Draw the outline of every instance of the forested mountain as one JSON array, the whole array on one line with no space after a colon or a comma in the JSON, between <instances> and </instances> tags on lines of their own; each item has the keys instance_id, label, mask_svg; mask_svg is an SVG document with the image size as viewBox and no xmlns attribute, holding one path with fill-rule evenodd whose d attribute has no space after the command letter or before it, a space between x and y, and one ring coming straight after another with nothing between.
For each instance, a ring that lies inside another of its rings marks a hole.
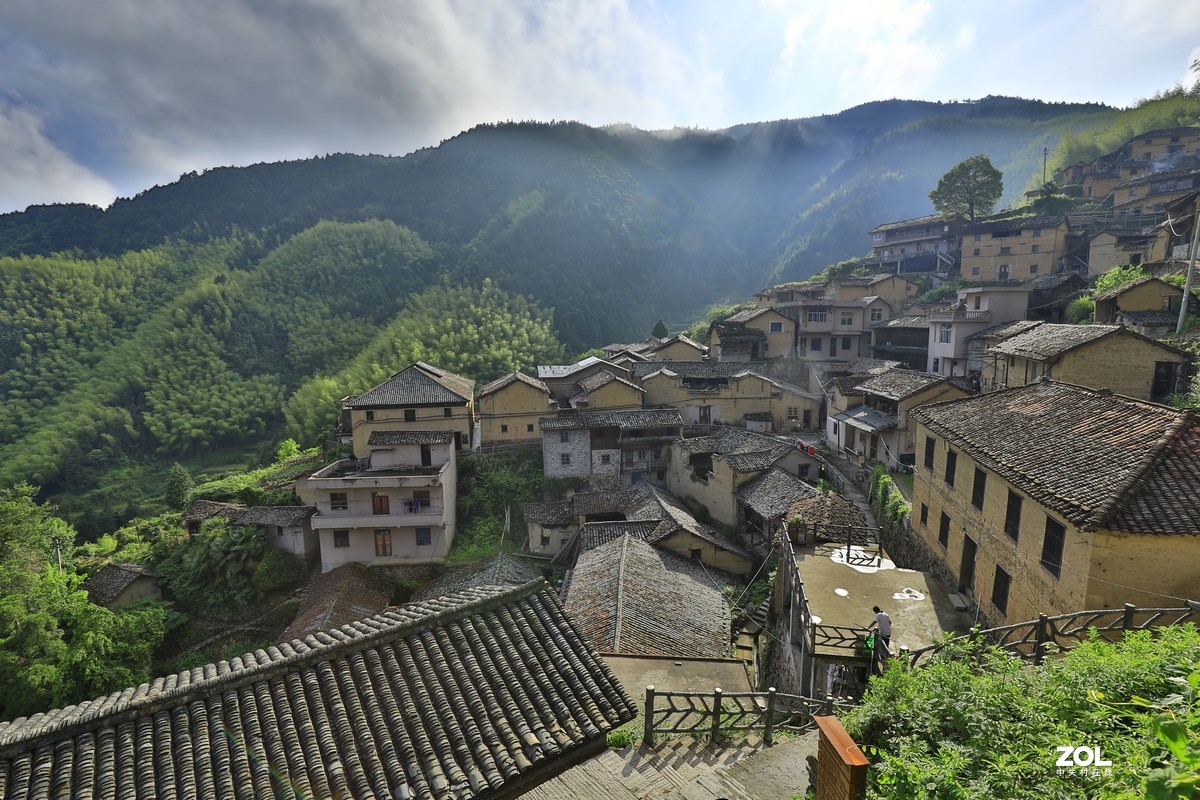
<instances>
[{"instance_id":1,"label":"forested mountain","mask_svg":"<svg viewBox=\"0 0 1200 800\"><path fill-rule=\"evenodd\" d=\"M1105 107L991 98L969 103L879 102L825 117L737 126L725 131L647 132L620 126L597 129L574 123L486 125L402 158L344 155L195 173L102 209L79 205L36 207L0 219L0 486L27 479L44 487L89 532L159 489L162 464L178 458L204 466L263 454L286 432L314 445L334 416L336 401L420 357L486 380L509 369L566 357L610 341L643 338L660 317L679 330L715 301L744 297L772 280L808 277L828 263L864 253L867 230L880 222L930 213L929 191L949 166L982 151L1005 173L1006 201L1016 198L1042 166L1042 149L1112 125L1121 113Z\"/></svg>"}]
</instances>

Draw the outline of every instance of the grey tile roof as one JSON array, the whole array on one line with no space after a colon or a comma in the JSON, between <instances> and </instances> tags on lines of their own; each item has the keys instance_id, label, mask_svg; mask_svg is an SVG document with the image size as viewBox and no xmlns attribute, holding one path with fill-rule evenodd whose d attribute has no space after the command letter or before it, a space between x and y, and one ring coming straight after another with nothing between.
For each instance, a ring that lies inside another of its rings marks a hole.
<instances>
[{"instance_id":1,"label":"grey tile roof","mask_svg":"<svg viewBox=\"0 0 1200 800\"><path fill-rule=\"evenodd\" d=\"M555 771L555 762L633 718L638 711L605 664L580 636L551 592L540 582L513 589L478 589L394 609L354 624L163 678L92 701L0 725L0 795L31 800L55 797L271 797L282 789L302 797L472 798L513 792L531 772Z\"/></svg>"},{"instance_id":2,"label":"grey tile roof","mask_svg":"<svg viewBox=\"0 0 1200 800\"><path fill-rule=\"evenodd\" d=\"M642 495L638 488L616 491L576 492L571 499L575 515L584 516L595 514L625 513L630 508L639 501Z\"/></svg>"},{"instance_id":3,"label":"grey tile roof","mask_svg":"<svg viewBox=\"0 0 1200 800\"><path fill-rule=\"evenodd\" d=\"M878 375L873 375L858 385L860 391L892 400L899 401L947 380L945 376L905 369L895 369Z\"/></svg>"},{"instance_id":4,"label":"grey tile roof","mask_svg":"<svg viewBox=\"0 0 1200 800\"><path fill-rule=\"evenodd\" d=\"M550 391L543 381L515 370L485 385L479 392L480 397L494 393L518 381L526 384L548 395Z\"/></svg>"},{"instance_id":5,"label":"grey tile roof","mask_svg":"<svg viewBox=\"0 0 1200 800\"><path fill-rule=\"evenodd\" d=\"M346 404L349 408L361 408L418 405L459 405L468 403L473 393L474 381L421 362L417 362Z\"/></svg>"},{"instance_id":6,"label":"grey tile roof","mask_svg":"<svg viewBox=\"0 0 1200 800\"><path fill-rule=\"evenodd\" d=\"M390 583L361 563L352 562L323 573L310 583L294 619L280 637L280 641L286 642L307 637L320 631L326 631L359 621L382 612L389 606L394 590Z\"/></svg>"},{"instance_id":7,"label":"grey tile roof","mask_svg":"<svg viewBox=\"0 0 1200 800\"><path fill-rule=\"evenodd\" d=\"M234 520L231 524L247 526L255 525L260 526L279 526L284 527L301 526L310 517L316 513L316 508L309 506L255 506L249 508Z\"/></svg>"},{"instance_id":8,"label":"grey tile roof","mask_svg":"<svg viewBox=\"0 0 1200 800\"><path fill-rule=\"evenodd\" d=\"M574 521L573 505L570 500L526 504L523 508L523 514L527 522L534 523L546 527L556 528L570 525Z\"/></svg>"},{"instance_id":9,"label":"grey tile roof","mask_svg":"<svg viewBox=\"0 0 1200 800\"><path fill-rule=\"evenodd\" d=\"M1101 391L1044 380L1029 385L960 400L924 406L911 412L911 419L922 424L1065 519L1086 529L1110 528L1133 533L1200 533L1200 428L1195 414Z\"/></svg>"},{"instance_id":10,"label":"grey tile roof","mask_svg":"<svg viewBox=\"0 0 1200 800\"><path fill-rule=\"evenodd\" d=\"M874 323L869 326L873 329L896 328L917 328L926 329L930 326L928 316L924 313L919 314L901 314L879 322Z\"/></svg>"},{"instance_id":11,"label":"grey tile roof","mask_svg":"<svg viewBox=\"0 0 1200 800\"><path fill-rule=\"evenodd\" d=\"M1030 330L1044 323L1040 320L1019 320L1015 321L1000 323L976 332L966 337L968 339L993 339L1002 340Z\"/></svg>"},{"instance_id":12,"label":"grey tile roof","mask_svg":"<svg viewBox=\"0 0 1200 800\"><path fill-rule=\"evenodd\" d=\"M813 495L817 490L797 477L777 467L773 467L768 471L740 487L736 492L737 498L740 502L763 518L773 520L781 518L790 506L797 501Z\"/></svg>"},{"instance_id":13,"label":"grey tile roof","mask_svg":"<svg viewBox=\"0 0 1200 800\"><path fill-rule=\"evenodd\" d=\"M726 318L722 322L743 324L773 310L769 308L753 308L739 311Z\"/></svg>"},{"instance_id":14,"label":"grey tile roof","mask_svg":"<svg viewBox=\"0 0 1200 800\"><path fill-rule=\"evenodd\" d=\"M788 520L798 516L803 518L805 524L831 525L853 527L868 527L868 521L864 512L852 502L833 491L824 491L796 501L787 509L786 516Z\"/></svg>"},{"instance_id":15,"label":"grey tile roof","mask_svg":"<svg viewBox=\"0 0 1200 800\"><path fill-rule=\"evenodd\" d=\"M879 273L870 275L854 275L837 278L833 282L839 285L850 286L870 286L893 277L900 277L904 280L908 280L901 276L897 276L892 273Z\"/></svg>"},{"instance_id":16,"label":"grey tile roof","mask_svg":"<svg viewBox=\"0 0 1200 800\"><path fill-rule=\"evenodd\" d=\"M661 370L683 378L727 378L737 374L748 372L765 375L766 366L764 362L683 361L662 361L631 364L632 375L640 380Z\"/></svg>"},{"instance_id":17,"label":"grey tile roof","mask_svg":"<svg viewBox=\"0 0 1200 800\"><path fill-rule=\"evenodd\" d=\"M964 235L971 235L975 233L1003 231L1018 231L1022 230L1055 228L1067 222L1066 216L1047 216L1045 217L1012 217L1001 219L982 220L967 224L963 230Z\"/></svg>"},{"instance_id":18,"label":"grey tile roof","mask_svg":"<svg viewBox=\"0 0 1200 800\"><path fill-rule=\"evenodd\" d=\"M1117 318L1125 325L1140 327L1164 327L1168 326L1174 329L1178 319L1177 314L1166 311L1156 310L1126 311L1117 311Z\"/></svg>"},{"instance_id":19,"label":"grey tile roof","mask_svg":"<svg viewBox=\"0 0 1200 800\"><path fill-rule=\"evenodd\" d=\"M632 343L612 343L600 349L606 352L615 354L620 352L643 353L652 351L660 346L664 340L660 340L654 336L640 342Z\"/></svg>"},{"instance_id":20,"label":"grey tile roof","mask_svg":"<svg viewBox=\"0 0 1200 800\"><path fill-rule=\"evenodd\" d=\"M651 519L647 520L631 520L604 522L589 522L581 526L579 534L579 553L587 552L623 536L628 535L638 540L650 542L661 524L661 520Z\"/></svg>"},{"instance_id":21,"label":"grey tile roof","mask_svg":"<svg viewBox=\"0 0 1200 800\"><path fill-rule=\"evenodd\" d=\"M945 224L945 221L940 214L932 214L916 218L886 223L877 226L869 231L869 233L881 232L909 227L916 227L939 223Z\"/></svg>"},{"instance_id":22,"label":"grey tile roof","mask_svg":"<svg viewBox=\"0 0 1200 800\"><path fill-rule=\"evenodd\" d=\"M630 518L643 520L660 519L662 524L651 541L655 541L678 531L683 530L706 541L719 549L747 558L752 558L746 551L724 538L712 527L699 522L676 497L656 487L646 484L641 488L645 502L630 514Z\"/></svg>"},{"instance_id":23,"label":"grey tile roof","mask_svg":"<svg viewBox=\"0 0 1200 800\"><path fill-rule=\"evenodd\" d=\"M661 341L660 344L652 348L655 352L675 343L682 343L703 352L708 350L707 346L696 341L683 334L677 334Z\"/></svg>"},{"instance_id":24,"label":"grey tile roof","mask_svg":"<svg viewBox=\"0 0 1200 800\"><path fill-rule=\"evenodd\" d=\"M82 587L93 602L104 605L113 601L127 588L141 577L158 578L153 572L137 564L123 563L109 563L83 581Z\"/></svg>"},{"instance_id":25,"label":"grey tile roof","mask_svg":"<svg viewBox=\"0 0 1200 800\"><path fill-rule=\"evenodd\" d=\"M577 382L577 384L584 393L590 393L614 381L616 381L634 389L640 393L644 391L636 385L606 370L601 370Z\"/></svg>"},{"instance_id":26,"label":"grey tile roof","mask_svg":"<svg viewBox=\"0 0 1200 800\"><path fill-rule=\"evenodd\" d=\"M1056 358L1071 350L1123 330L1119 325L1079 325L1044 323L1036 327L1008 338L989 348L989 352L997 353L1035 360L1044 360Z\"/></svg>"},{"instance_id":27,"label":"grey tile roof","mask_svg":"<svg viewBox=\"0 0 1200 800\"><path fill-rule=\"evenodd\" d=\"M420 587L413 595L411 601L417 602L470 589L485 587L509 587L522 585L542 577L542 569L528 560L508 553L498 553L478 564L468 565L451 571Z\"/></svg>"},{"instance_id":28,"label":"grey tile roof","mask_svg":"<svg viewBox=\"0 0 1200 800\"><path fill-rule=\"evenodd\" d=\"M717 577L697 562L691 562L625 535L580 555L566 586L565 608L585 638L602 652L701 658L723 658L729 656L731 614Z\"/></svg>"},{"instance_id":29,"label":"grey tile roof","mask_svg":"<svg viewBox=\"0 0 1200 800\"><path fill-rule=\"evenodd\" d=\"M246 507L242 505L205 500L195 500L181 516L183 522L198 522L218 516L231 521L245 511Z\"/></svg>"},{"instance_id":30,"label":"grey tile roof","mask_svg":"<svg viewBox=\"0 0 1200 800\"><path fill-rule=\"evenodd\" d=\"M835 415L834 419L840 422L846 422L875 432L879 432L893 429L898 426L898 416L881 411L861 403Z\"/></svg>"},{"instance_id":31,"label":"grey tile roof","mask_svg":"<svg viewBox=\"0 0 1200 800\"><path fill-rule=\"evenodd\" d=\"M685 459L699 453L711 453L726 456L741 454L752 454L769 453L773 454L772 463L797 447L793 440L731 426L724 426L713 430L709 435L684 439L680 443L681 453Z\"/></svg>"},{"instance_id":32,"label":"grey tile roof","mask_svg":"<svg viewBox=\"0 0 1200 800\"><path fill-rule=\"evenodd\" d=\"M454 439L453 431L402 430L396 431L376 430L371 432L368 438L367 446L425 445L444 445L452 443Z\"/></svg>"},{"instance_id":33,"label":"grey tile roof","mask_svg":"<svg viewBox=\"0 0 1200 800\"><path fill-rule=\"evenodd\" d=\"M1087 283L1075 272L1063 272L1040 275L1025 284L1036 291L1050 291L1071 283L1076 283L1081 286Z\"/></svg>"},{"instance_id":34,"label":"grey tile roof","mask_svg":"<svg viewBox=\"0 0 1200 800\"><path fill-rule=\"evenodd\" d=\"M538 378L543 380L548 379L564 378L589 367L601 363L611 363L594 356L590 356L570 365L541 365L537 366Z\"/></svg>"},{"instance_id":35,"label":"grey tile roof","mask_svg":"<svg viewBox=\"0 0 1200 800\"><path fill-rule=\"evenodd\" d=\"M556 417L548 417L539 419L540 426L543 431L554 431L614 427L624 430L682 426L682 418L676 409L644 409L640 410L601 412L564 413Z\"/></svg>"},{"instance_id":36,"label":"grey tile roof","mask_svg":"<svg viewBox=\"0 0 1200 800\"><path fill-rule=\"evenodd\" d=\"M1174 286L1154 276L1144 276L1133 281L1094 295L1094 299L1099 300L1104 300L1113 299L1121 295L1130 290L1147 283L1152 283L1160 284L1165 293L1169 294L1174 293L1178 295L1182 295L1182 289Z\"/></svg>"},{"instance_id":37,"label":"grey tile roof","mask_svg":"<svg viewBox=\"0 0 1200 800\"><path fill-rule=\"evenodd\" d=\"M732 344L746 342L766 342L766 333L759 328L748 328L741 324L726 321L713 323L712 330L716 331L721 342L725 344Z\"/></svg>"}]
</instances>

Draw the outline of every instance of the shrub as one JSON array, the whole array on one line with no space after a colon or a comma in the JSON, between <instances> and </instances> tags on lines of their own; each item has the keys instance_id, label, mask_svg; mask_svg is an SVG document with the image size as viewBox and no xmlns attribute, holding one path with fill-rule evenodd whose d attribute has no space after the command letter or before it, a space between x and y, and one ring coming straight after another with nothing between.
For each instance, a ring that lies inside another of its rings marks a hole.
<instances>
[{"instance_id":1,"label":"shrub","mask_svg":"<svg viewBox=\"0 0 1200 800\"><path fill-rule=\"evenodd\" d=\"M265 594L278 590L292 588L301 584L306 576L303 562L292 553L272 547L263 557L253 575L252 583L259 591Z\"/></svg>"}]
</instances>

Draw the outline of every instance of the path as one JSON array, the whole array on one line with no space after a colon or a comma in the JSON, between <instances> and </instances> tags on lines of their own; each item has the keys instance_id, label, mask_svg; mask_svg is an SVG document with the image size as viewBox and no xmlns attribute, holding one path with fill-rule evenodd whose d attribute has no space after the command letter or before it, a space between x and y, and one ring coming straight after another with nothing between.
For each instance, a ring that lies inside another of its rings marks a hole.
<instances>
[{"instance_id":1,"label":"path","mask_svg":"<svg viewBox=\"0 0 1200 800\"><path fill-rule=\"evenodd\" d=\"M869 527L878 527L866 495L856 486L838 466L835 460L827 457L825 463L825 469L837 474L840 479L841 492L844 497L852 502L865 513Z\"/></svg>"}]
</instances>

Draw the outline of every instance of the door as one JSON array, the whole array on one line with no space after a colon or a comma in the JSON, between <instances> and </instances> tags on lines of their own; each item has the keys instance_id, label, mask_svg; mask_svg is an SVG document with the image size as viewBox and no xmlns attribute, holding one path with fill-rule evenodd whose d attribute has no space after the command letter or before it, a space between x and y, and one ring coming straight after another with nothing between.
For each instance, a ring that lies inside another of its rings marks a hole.
<instances>
[{"instance_id":1,"label":"door","mask_svg":"<svg viewBox=\"0 0 1200 800\"><path fill-rule=\"evenodd\" d=\"M976 542L970 536L964 536L964 541L959 576L959 591L973 594L977 548Z\"/></svg>"},{"instance_id":2,"label":"door","mask_svg":"<svg viewBox=\"0 0 1200 800\"><path fill-rule=\"evenodd\" d=\"M431 450L428 445L421 445L420 448L421 466L428 467L432 465Z\"/></svg>"},{"instance_id":3,"label":"door","mask_svg":"<svg viewBox=\"0 0 1200 800\"><path fill-rule=\"evenodd\" d=\"M380 558L392 556L392 550L391 529L375 529L375 556Z\"/></svg>"},{"instance_id":4,"label":"door","mask_svg":"<svg viewBox=\"0 0 1200 800\"><path fill-rule=\"evenodd\" d=\"M1175 393L1177 378L1178 364L1170 362L1155 362L1155 367L1150 399L1154 402L1163 402Z\"/></svg>"},{"instance_id":5,"label":"door","mask_svg":"<svg viewBox=\"0 0 1200 800\"><path fill-rule=\"evenodd\" d=\"M1000 265L998 272L998 281L1007 281L1009 278L1009 265Z\"/></svg>"},{"instance_id":6,"label":"door","mask_svg":"<svg viewBox=\"0 0 1200 800\"><path fill-rule=\"evenodd\" d=\"M699 424L706 425L711 424L711 406L705 406L698 407L698 420Z\"/></svg>"},{"instance_id":7,"label":"door","mask_svg":"<svg viewBox=\"0 0 1200 800\"><path fill-rule=\"evenodd\" d=\"M830 357L836 356L837 352L837 341L836 337L830 337Z\"/></svg>"}]
</instances>

